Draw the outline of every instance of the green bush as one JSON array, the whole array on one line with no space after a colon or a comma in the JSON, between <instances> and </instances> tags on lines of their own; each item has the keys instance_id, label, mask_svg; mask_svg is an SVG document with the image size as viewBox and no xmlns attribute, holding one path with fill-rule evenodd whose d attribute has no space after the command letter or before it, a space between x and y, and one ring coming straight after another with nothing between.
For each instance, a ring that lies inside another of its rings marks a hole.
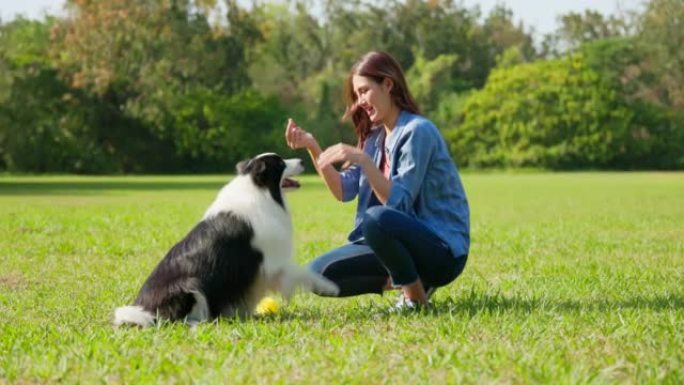
<instances>
[{"instance_id":1,"label":"green bush","mask_svg":"<svg viewBox=\"0 0 684 385\"><path fill-rule=\"evenodd\" d=\"M622 103L617 92L594 71L588 68L584 56L579 54L560 59L543 61L497 69L492 72L484 88L471 94L463 106L462 123L446 132L450 144L450 148L460 165L474 167L541 167L555 169L598 167L610 166L622 147L633 115Z\"/></svg>"}]
</instances>

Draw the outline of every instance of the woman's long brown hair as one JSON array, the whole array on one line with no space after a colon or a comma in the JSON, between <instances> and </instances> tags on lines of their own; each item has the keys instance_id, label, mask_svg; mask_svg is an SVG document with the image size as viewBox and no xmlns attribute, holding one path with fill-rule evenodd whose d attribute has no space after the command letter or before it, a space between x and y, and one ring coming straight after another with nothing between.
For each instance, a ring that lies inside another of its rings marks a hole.
<instances>
[{"instance_id":1,"label":"woman's long brown hair","mask_svg":"<svg viewBox=\"0 0 684 385\"><path fill-rule=\"evenodd\" d=\"M386 78L393 80L393 85L390 94L395 105L401 110L405 110L416 114L420 114L420 110L412 97L407 85L403 71L399 63L389 54L385 52L373 51L367 53L358 61L353 65L345 83L345 92L346 110L344 115L344 119L351 118L354 125L356 135L358 140L357 145L362 147L371 130L373 124L365 111L358 106L356 93L354 92L352 80L354 75L362 76L372 79L379 84Z\"/></svg>"}]
</instances>

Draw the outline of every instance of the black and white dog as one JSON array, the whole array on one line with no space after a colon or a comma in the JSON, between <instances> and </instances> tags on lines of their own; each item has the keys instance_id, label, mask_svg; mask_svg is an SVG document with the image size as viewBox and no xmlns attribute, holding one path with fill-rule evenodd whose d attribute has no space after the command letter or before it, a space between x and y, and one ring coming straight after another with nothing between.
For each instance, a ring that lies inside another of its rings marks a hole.
<instances>
[{"instance_id":1,"label":"black and white dog","mask_svg":"<svg viewBox=\"0 0 684 385\"><path fill-rule=\"evenodd\" d=\"M301 159L284 160L276 154L267 153L237 164L238 175L222 188L202 219L185 238L172 247L144 283L133 305L115 309L114 325L131 324L145 327L153 325L157 319L185 321L192 324L224 316L246 316L252 314L257 304L269 291L281 293L288 300L299 286L306 290L333 295L338 292L337 286L321 276L295 264L293 260L292 222L283 193L284 189L300 187L297 182L288 178L303 172Z\"/></svg>"}]
</instances>

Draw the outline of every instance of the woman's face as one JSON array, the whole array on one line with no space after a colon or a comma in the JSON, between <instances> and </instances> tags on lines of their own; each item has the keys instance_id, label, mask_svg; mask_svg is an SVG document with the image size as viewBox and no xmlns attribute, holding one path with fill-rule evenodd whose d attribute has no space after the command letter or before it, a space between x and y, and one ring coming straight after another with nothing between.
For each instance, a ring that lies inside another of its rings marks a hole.
<instances>
[{"instance_id":1,"label":"woman's face","mask_svg":"<svg viewBox=\"0 0 684 385\"><path fill-rule=\"evenodd\" d=\"M390 94L392 85L392 81L386 78L381 84L371 78L355 75L352 78L353 89L357 97L357 103L367 114L373 123L383 122L390 114L392 106L392 100Z\"/></svg>"}]
</instances>

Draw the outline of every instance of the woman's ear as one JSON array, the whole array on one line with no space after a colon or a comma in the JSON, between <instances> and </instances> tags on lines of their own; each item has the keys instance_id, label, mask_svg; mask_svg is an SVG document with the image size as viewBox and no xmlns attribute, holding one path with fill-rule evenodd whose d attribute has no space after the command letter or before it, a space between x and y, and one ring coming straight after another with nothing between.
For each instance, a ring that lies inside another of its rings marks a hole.
<instances>
[{"instance_id":1,"label":"woman's ear","mask_svg":"<svg viewBox=\"0 0 684 385\"><path fill-rule=\"evenodd\" d=\"M388 92L389 93L392 91L394 84L393 80L391 78L387 77L384 78L382 83L384 87Z\"/></svg>"}]
</instances>

